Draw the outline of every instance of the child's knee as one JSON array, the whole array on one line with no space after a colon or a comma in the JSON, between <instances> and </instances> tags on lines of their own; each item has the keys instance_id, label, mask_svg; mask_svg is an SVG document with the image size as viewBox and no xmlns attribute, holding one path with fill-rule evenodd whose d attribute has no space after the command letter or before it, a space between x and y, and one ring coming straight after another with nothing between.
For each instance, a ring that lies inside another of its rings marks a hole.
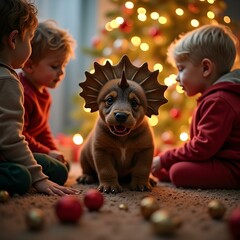
<instances>
[{"instance_id":1,"label":"child's knee","mask_svg":"<svg viewBox=\"0 0 240 240\"><path fill-rule=\"evenodd\" d=\"M68 170L67 168L63 163L59 162L58 166L57 164L55 171L57 172L53 175L55 176L49 176L51 180L55 182L60 185L63 185L66 181L68 177Z\"/></svg>"},{"instance_id":2,"label":"child's knee","mask_svg":"<svg viewBox=\"0 0 240 240\"><path fill-rule=\"evenodd\" d=\"M14 164L9 167L9 174L11 177L11 182L9 186L9 190L12 194L13 193L23 194L28 192L32 184L32 178L30 173L27 168L21 165L17 164Z\"/></svg>"},{"instance_id":3,"label":"child's knee","mask_svg":"<svg viewBox=\"0 0 240 240\"><path fill-rule=\"evenodd\" d=\"M189 182L189 178L187 181L186 177L187 177L185 173L185 168L183 163L176 163L170 168L169 172L169 176L172 183L177 187L185 187L186 183L186 181Z\"/></svg>"}]
</instances>

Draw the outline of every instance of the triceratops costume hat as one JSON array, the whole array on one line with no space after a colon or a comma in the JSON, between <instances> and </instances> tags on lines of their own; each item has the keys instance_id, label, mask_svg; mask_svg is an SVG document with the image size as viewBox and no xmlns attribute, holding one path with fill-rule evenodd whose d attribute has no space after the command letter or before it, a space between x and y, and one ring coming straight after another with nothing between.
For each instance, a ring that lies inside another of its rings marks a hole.
<instances>
[{"instance_id":1,"label":"triceratops costume hat","mask_svg":"<svg viewBox=\"0 0 240 240\"><path fill-rule=\"evenodd\" d=\"M86 101L85 107L91 109L91 112L94 112L98 110L97 98L100 91L106 82L116 79L122 80L133 81L139 84L143 89L146 95L148 105L146 114L149 118L153 114L158 116L158 110L160 106L167 102L166 98L164 97L164 93L167 88L166 86L159 84L157 79L159 71L157 70L152 72L148 70L148 64L144 63L141 67L137 67L132 64L126 55L122 57L122 58L118 64L113 67L108 60L105 65L101 65L96 62L94 64L95 72L92 74L88 72L85 72L86 80L78 85L84 90L80 94Z\"/></svg>"}]
</instances>

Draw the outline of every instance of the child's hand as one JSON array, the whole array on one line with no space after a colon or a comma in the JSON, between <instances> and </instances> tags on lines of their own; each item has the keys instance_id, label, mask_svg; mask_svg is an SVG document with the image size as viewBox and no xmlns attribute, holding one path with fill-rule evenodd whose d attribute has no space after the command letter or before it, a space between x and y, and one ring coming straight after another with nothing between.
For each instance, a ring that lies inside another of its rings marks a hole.
<instances>
[{"instance_id":1,"label":"child's hand","mask_svg":"<svg viewBox=\"0 0 240 240\"><path fill-rule=\"evenodd\" d=\"M43 193L54 196L59 195L57 196L61 196L71 194L79 194L79 191L76 189L71 188L67 187L61 186L47 179L44 179L44 180L36 182L33 186L35 187L38 192Z\"/></svg>"},{"instance_id":2,"label":"child's hand","mask_svg":"<svg viewBox=\"0 0 240 240\"><path fill-rule=\"evenodd\" d=\"M161 165L160 156L157 156L153 158L153 160L151 168L151 172L153 176L157 177L159 174L161 167Z\"/></svg>"}]
</instances>

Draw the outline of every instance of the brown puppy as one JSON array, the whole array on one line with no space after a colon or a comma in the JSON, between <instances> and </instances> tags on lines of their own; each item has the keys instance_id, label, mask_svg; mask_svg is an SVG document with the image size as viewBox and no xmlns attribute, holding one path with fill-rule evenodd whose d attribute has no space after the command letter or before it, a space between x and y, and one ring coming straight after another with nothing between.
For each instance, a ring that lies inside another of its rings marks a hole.
<instances>
[{"instance_id":1,"label":"brown puppy","mask_svg":"<svg viewBox=\"0 0 240 240\"><path fill-rule=\"evenodd\" d=\"M150 191L149 175L154 152L154 146L153 135L148 123L146 116L150 117L153 113L157 115L159 106L167 102L163 95L166 87L159 84L157 80L158 71L150 72L146 63L139 68L131 64L127 56L124 56L116 66L112 66L108 61L104 66L94 63L95 71L94 75L86 72L86 81L80 84L83 90L80 95L86 100L86 107L90 107L92 112L99 110L99 117L94 128L89 135L84 144L81 151L80 161L83 173L78 179L78 183L89 184L97 180L99 181L99 191L109 193L115 193L123 191L118 180L131 176L130 189L140 191Z\"/></svg>"}]
</instances>

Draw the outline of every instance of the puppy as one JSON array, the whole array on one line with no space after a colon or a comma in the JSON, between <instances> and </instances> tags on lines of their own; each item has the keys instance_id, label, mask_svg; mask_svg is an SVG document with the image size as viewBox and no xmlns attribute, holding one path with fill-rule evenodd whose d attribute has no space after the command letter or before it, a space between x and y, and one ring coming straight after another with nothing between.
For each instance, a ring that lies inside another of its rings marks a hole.
<instances>
[{"instance_id":1,"label":"puppy","mask_svg":"<svg viewBox=\"0 0 240 240\"><path fill-rule=\"evenodd\" d=\"M133 65L125 55L116 66L112 66L108 61L104 66L94 63L95 73L93 74L86 72L86 81L79 84L83 90L80 94L85 100L87 108L91 108L91 112L99 111L99 116L94 127L82 147L81 151L80 162L83 174L76 180L80 183L85 184L90 184L98 180L99 182L99 191L106 193L115 193L122 192L121 179L130 178L130 190L143 191L151 191L151 185L149 179L151 165L154 153L154 143L152 131L148 123L147 116L149 117L153 114L157 115L159 106L167 102L163 94L167 87L159 84L157 80L158 71L149 72L147 62L139 68Z\"/></svg>"}]
</instances>

